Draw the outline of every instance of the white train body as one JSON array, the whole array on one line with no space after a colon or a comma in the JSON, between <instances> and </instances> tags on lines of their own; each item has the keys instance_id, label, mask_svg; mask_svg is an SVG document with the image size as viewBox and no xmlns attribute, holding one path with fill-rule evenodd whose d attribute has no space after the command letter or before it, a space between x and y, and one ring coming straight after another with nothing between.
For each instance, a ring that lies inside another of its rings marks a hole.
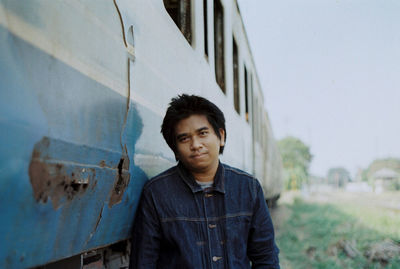
<instances>
[{"instance_id":1,"label":"white train body","mask_svg":"<svg viewBox=\"0 0 400 269\"><path fill-rule=\"evenodd\" d=\"M80 259L80 266L91 263L98 254L109 268L117 264L114 244L128 241L143 182L176 163L174 157L160 134L160 125L170 99L182 93L201 95L215 103L226 114L227 142L221 161L254 174L260 180L267 200L275 201L282 190L281 162L264 104L264 97L237 4L235 0L71 0L65 1L43 0L18 1L0 0L0 66L1 76L0 137L2 149L0 153L0 209L2 213L0 255L0 268L21 268L41 265L56 261L72 263Z\"/></svg>"}]
</instances>

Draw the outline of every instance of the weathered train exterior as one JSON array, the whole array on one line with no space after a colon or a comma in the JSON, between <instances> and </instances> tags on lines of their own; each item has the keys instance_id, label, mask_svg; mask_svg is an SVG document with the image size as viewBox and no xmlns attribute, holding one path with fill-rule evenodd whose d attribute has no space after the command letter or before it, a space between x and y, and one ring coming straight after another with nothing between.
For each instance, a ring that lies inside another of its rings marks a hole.
<instances>
[{"instance_id":1,"label":"weathered train exterior","mask_svg":"<svg viewBox=\"0 0 400 269\"><path fill-rule=\"evenodd\" d=\"M231 0L179 1L145 0L70 0L66 1L40 0L21 1L0 0L0 212L0 268L22 268L38 266L61 260L81 268L100 259L103 265L119 267L125 263L123 259L118 263L114 257L123 258L129 248L128 241L135 212L143 185L150 177L175 164L174 156L160 135L160 124L170 98L180 93L198 94L210 99L224 110L227 122L227 143L222 161L255 174L262 183L266 198L274 201L282 189L281 164L263 102L263 96L237 4ZM169 2L178 2L186 7L184 24L189 25L189 34L176 26L179 22L174 22L166 8ZM224 86L217 82L215 73L221 64L216 58L221 56L221 46L217 49L214 42L222 42ZM214 14L222 15L222 27L216 28ZM216 13L217 3L223 12Z\"/></svg>"}]
</instances>

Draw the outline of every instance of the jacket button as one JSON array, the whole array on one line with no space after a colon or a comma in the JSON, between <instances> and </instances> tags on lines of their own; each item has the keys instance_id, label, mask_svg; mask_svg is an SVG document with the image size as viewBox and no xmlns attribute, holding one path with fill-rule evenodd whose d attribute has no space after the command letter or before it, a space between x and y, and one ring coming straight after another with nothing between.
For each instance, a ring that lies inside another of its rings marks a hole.
<instances>
[{"instance_id":1,"label":"jacket button","mask_svg":"<svg viewBox=\"0 0 400 269\"><path fill-rule=\"evenodd\" d=\"M209 224L209 228L215 228L217 226L214 224Z\"/></svg>"},{"instance_id":2,"label":"jacket button","mask_svg":"<svg viewBox=\"0 0 400 269\"><path fill-rule=\"evenodd\" d=\"M218 256L213 256L212 260L215 262L223 258Z\"/></svg>"}]
</instances>

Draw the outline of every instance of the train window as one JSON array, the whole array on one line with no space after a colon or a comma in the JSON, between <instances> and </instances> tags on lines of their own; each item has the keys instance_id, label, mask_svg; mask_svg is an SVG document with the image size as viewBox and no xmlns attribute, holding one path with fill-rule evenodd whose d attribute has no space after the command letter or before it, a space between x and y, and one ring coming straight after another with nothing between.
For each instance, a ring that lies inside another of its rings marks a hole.
<instances>
[{"instance_id":1,"label":"train window","mask_svg":"<svg viewBox=\"0 0 400 269\"><path fill-rule=\"evenodd\" d=\"M192 34L191 11L191 0L163 0L164 4L165 7L170 16L190 44L192 43Z\"/></svg>"},{"instance_id":2,"label":"train window","mask_svg":"<svg viewBox=\"0 0 400 269\"><path fill-rule=\"evenodd\" d=\"M248 88L249 90L248 83L248 78L247 69L245 65L244 68L244 77L245 95L245 117L247 122L249 122L249 95Z\"/></svg>"},{"instance_id":3,"label":"train window","mask_svg":"<svg viewBox=\"0 0 400 269\"><path fill-rule=\"evenodd\" d=\"M238 53L238 49L237 44L235 40L235 38L233 38L233 69L234 89L234 106L236 111L240 114L240 105L239 86L239 72Z\"/></svg>"},{"instance_id":4,"label":"train window","mask_svg":"<svg viewBox=\"0 0 400 269\"><path fill-rule=\"evenodd\" d=\"M209 0L203 0L203 16L204 22L203 20L204 30L204 48L206 57L208 57L208 18L207 13L208 15L207 8L207 1Z\"/></svg>"},{"instance_id":5,"label":"train window","mask_svg":"<svg viewBox=\"0 0 400 269\"><path fill-rule=\"evenodd\" d=\"M214 0L214 38L215 66L215 70L216 80L222 91L225 93L225 67L224 60L225 62L224 55L224 19L223 8L220 0Z\"/></svg>"}]
</instances>

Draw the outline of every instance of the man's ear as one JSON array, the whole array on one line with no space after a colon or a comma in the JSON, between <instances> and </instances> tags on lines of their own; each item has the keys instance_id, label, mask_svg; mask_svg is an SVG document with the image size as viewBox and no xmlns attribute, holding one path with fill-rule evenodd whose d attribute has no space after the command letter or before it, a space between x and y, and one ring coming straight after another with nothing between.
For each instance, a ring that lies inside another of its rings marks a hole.
<instances>
[{"instance_id":1,"label":"man's ear","mask_svg":"<svg viewBox=\"0 0 400 269\"><path fill-rule=\"evenodd\" d=\"M219 133L221 138L220 141L220 146L224 146L225 144L225 131L221 128L219 128Z\"/></svg>"}]
</instances>

